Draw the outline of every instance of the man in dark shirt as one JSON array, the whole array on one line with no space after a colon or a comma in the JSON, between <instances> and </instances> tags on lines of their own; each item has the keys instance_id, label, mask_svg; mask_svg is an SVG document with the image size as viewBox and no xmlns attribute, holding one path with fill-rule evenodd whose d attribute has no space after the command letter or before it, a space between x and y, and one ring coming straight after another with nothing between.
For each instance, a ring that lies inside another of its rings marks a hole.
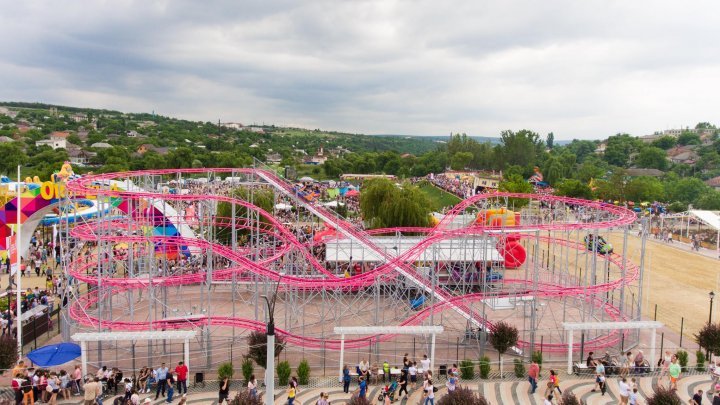
<instances>
[{"instance_id":1,"label":"man in dark shirt","mask_svg":"<svg viewBox=\"0 0 720 405\"><path fill-rule=\"evenodd\" d=\"M696 394L694 394L692 398L696 405L701 405L703 394L703 390L699 389Z\"/></svg>"},{"instance_id":2,"label":"man in dark shirt","mask_svg":"<svg viewBox=\"0 0 720 405\"><path fill-rule=\"evenodd\" d=\"M594 352L589 352L586 362L586 366L590 368L594 368L595 366L594 360L593 356Z\"/></svg>"}]
</instances>

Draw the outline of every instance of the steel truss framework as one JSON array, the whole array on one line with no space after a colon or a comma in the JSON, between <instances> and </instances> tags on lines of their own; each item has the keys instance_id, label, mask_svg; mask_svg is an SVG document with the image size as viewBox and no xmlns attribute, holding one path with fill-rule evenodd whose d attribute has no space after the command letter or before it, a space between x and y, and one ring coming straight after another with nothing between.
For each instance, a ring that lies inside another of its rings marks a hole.
<instances>
[{"instance_id":1,"label":"steel truss framework","mask_svg":"<svg viewBox=\"0 0 720 405\"><path fill-rule=\"evenodd\" d=\"M68 205L75 196L95 195L100 203L121 199L117 210L101 212L96 220L66 229L64 243L70 250L65 270L75 281L68 294L66 339L74 332L198 330L190 354L207 369L243 351L248 331L264 331L267 318L260 296L270 294L280 282L276 308L276 333L287 342L286 355L308 357L317 366L339 349L342 341L332 328L339 326L397 325L401 326L444 325L438 356L449 363L458 360L461 339L464 352L485 350L485 334L492 331L494 321L505 320L516 325L523 336L514 352L528 356L533 350L558 353L567 351L562 322L627 321L640 320L642 252L631 258L626 247L629 227L637 218L630 210L602 203L562 197L501 193L476 195L457 204L434 228L394 228L368 231L300 195L296 186L260 165L244 169L187 169L128 172L87 176L69 183ZM359 358L363 350L378 361L408 350L410 342L392 334L363 336L345 340L345 349L355 349ZM574 350L595 350L621 344L630 346L635 338L627 331L595 331L587 332L585 341L574 345ZM519 211L520 226L494 226L458 220L475 217L478 212L505 206ZM328 260L325 246L343 241L373 260L360 262L361 272L352 271L355 261ZM519 240L528 258L520 268L505 269L496 251L510 238ZM602 254L587 240L611 233L623 243L620 253ZM401 251L376 244L377 237L404 238L410 234L414 245ZM166 342L147 342L147 358L175 352ZM313 236L328 227L335 229L337 234L320 242ZM263 210L258 199L270 191L273 201ZM101 341L93 361L104 363ZM473 250L472 259L460 259L471 246L483 246ZM234 190L241 186L248 190L241 199ZM429 334L422 339L420 348L429 348ZM274 210L280 203L293 209Z\"/></svg>"}]
</instances>

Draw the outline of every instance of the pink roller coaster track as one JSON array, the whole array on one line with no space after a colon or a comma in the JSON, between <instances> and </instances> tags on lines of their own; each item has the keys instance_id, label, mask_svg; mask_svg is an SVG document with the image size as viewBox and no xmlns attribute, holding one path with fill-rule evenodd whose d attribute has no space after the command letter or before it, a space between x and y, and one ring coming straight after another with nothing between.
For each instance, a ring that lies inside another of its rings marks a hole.
<instances>
[{"instance_id":1,"label":"pink roller coaster track","mask_svg":"<svg viewBox=\"0 0 720 405\"><path fill-rule=\"evenodd\" d=\"M538 238L546 242L591 254L585 244L557 238L537 236L537 231L595 230L631 224L636 218L632 211L616 206L572 198L509 193L479 194L463 201L453 208L435 228L396 228L365 231L329 212L323 207L311 204L298 197L291 186L270 171L255 169L171 169L116 173L87 176L68 183L68 190L79 195L94 195L139 201L143 200L194 201L205 199L235 204L258 212L268 224L262 230L273 234L285 243L260 260L253 260L247 249L236 249L202 239L173 236L111 236L98 232L99 226L103 229L123 230L127 225L121 221L80 225L73 229L71 236L86 241L104 241L144 244L149 242L211 251L230 260L233 266L212 272L213 281L249 278L253 273L281 283L281 288L317 290L328 289L354 290L372 285L380 276L384 280L402 275L411 277L418 286L429 292L431 282L415 271L411 264L430 246L442 240L460 236L491 234L511 234L517 237ZM107 186L111 180L121 181L139 176L190 174L209 174L231 173L258 176L287 196L324 218L335 229L381 255L385 263L371 271L347 278L341 278L330 272L318 261L305 244L300 242L290 230L271 214L246 201L222 195L183 195L144 191L97 189L97 184ZM469 207L504 198L525 198L548 203L565 203L602 213L602 218L592 222L568 222L520 226L516 229L491 227L474 224L460 229L447 229L449 224ZM608 254L604 258L622 272L623 277L603 283L586 286L565 286L548 283L533 284L531 280L506 277L502 283L514 285L513 296L531 295L537 297L579 297L604 312L613 320L622 320L626 318L618 308L597 298L597 294L623 287L639 279L639 268L616 254ZM75 321L86 327L119 330L145 330L186 329L212 325L263 331L266 324L254 320L221 316L200 315L183 318L182 322L165 320L146 322L109 321L92 316L89 310L99 299L96 291L92 290L75 301L68 312ZM492 323L469 310L469 305L487 298L482 292L455 296L441 290L432 289L437 301L403 321L401 325L418 325L433 314L452 309L481 327L492 330ZM203 272L183 275L131 278L101 277L102 285L113 287L113 293L156 286L176 286L202 283L208 277ZM409 232L426 235L421 242L397 257L389 255L371 242L370 234ZM281 275L269 266L291 250L301 253L316 273L308 277ZM283 335L288 343L308 348L340 349L340 341L336 339L321 339L299 335L276 328L277 333ZM107 259L93 256L88 260L77 260L69 264L68 271L76 279L91 285L98 285L98 277L91 275L99 262ZM617 332L585 342L585 349L599 349L616 343L621 337ZM367 336L344 341L347 348L363 347L373 342L391 339L391 335ZM545 343L544 349L548 351L566 351L566 346ZM231 224L230 218L219 218L215 223ZM237 218L234 227L247 226ZM530 342L519 342L518 347L528 346Z\"/></svg>"}]
</instances>

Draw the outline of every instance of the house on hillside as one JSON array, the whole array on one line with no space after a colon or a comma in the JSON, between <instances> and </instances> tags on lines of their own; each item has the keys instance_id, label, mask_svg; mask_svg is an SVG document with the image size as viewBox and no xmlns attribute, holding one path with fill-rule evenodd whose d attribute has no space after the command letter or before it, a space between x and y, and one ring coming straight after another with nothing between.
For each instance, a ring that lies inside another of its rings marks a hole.
<instances>
[{"instance_id":1,"label":"house on hillside","mask_svg":"<svg viewBox=\"0 0 720 405\"><path fill-rule=\"evenodd\" d=\"M282 161L282 157L283 156L278 153L271 153L266 156L266 163L273 164L277 164L281 162Z\"/></svg>"},{"instance_id":2,"label":"house on hillside","mask_svg":"<svg viewBox=\"0 0 720 405\"><path fill-rule=\"evenodd\" d=\"M74 149L68 151L69 159L72 165L83 166L88 165L91 159L97 155L95 152L91 152L80 149Z\"/></svg>"},{"instance_id":3,"label":"house on hillside","mask_svg":"<svg viewBox=\"0 0 720 405\"><path fill-rule=\"evenodd\" d=\"M325 155L322 147L320 147L317 153L314 155L310 157L305 159L304 162L305 164L318 165L324 164L327 160L329 158Z\"/></svg>"},{"instance_id":4,"label":"house on hillside","mask_svg":"<svg viewBox=\"0 0 720 405\"><path fill-rule=\"evenodd\" d=\"M692 164L696 163L700 156L695 151L695 146L689 145L685 146L677 146L672 148L667 151L667 156L669 160L673 163L678 164Z\"/></svg>"},{"instance_id":5,"label":"house on hillside","mask_svg":"<svg viewBox=\"0 0 720 405\"><path fill-rule=\"evenodd\" d=\"M607 147L607 142L601 142L597 147L595 150L595 154L604 154Z\"/></svg>"},{"instance_id":6,"label":"house on hillside","mask_svg":"<svg viewBox=\"0 0 720 405\"><path fill-rule=\"evenodd\" d=\"M78 122L87 121L88 117L87 118L87 114L81 113L76 113L71 115L68 117L74 121L74 122Z\"/></svg>"},{"instance_id":7,"label":"house on hillside","mask_svg":"<svg viewBox=\"0 0 720 405\"><path fill-rule=\"evenodd\" d=\"M665 173L660 170L656 169L648 168L631 168L626 170L626 175L629 177L639 177L643 176L654 177L662 177Z\"/></svg>"},{"instance_id":8,"label":"house on hillside","mask_svg":"<svg viewBox=\"0 0 720 405\"><path fill-rule=\"evenodd\" d=\"M43 146L49 146L53 149L67 149L67 137L70 135L69 132L59 131L55 131L50 134L50 139L36 141L35 145L38 147Z\"/></svg>"},{"instance_id":9,"label":"house on hillside","mask_svg":"<svg viewBox=\"0 0 720 405\"><path fill-rule=\"evenodd\" d=\"M243 124L234 122L227 122L219 124L221 127L225 127L231 129L241 130L244 127Z\"/></svg>"},{"instance_id":10,"label":"house on hillside","mask_svg":"<svg viewBox=\"0 0 720 405\"><path fill-rule=\"evenodd\" d=\"M126 136L130 138L135 138L141 135L137 132L138 131L132 130L126 132Z\"/></svg>"},{"instance_id":11,"label":"house on hillside","mask_svg":"<svg viewBox=\"0 0 720 405\"><path fill-rule=\"evenodd\" d=\"M6 136L0 136L0 143L7 143L14 142L14 139L11 138Z\"/></svg>"},{"instance_id":12,"label":"house on hillside","mask_svg":"<svg viewBox=\"0 0 720 405\"><path fill-rule=\"evenodd\" d=\"M157 153L161 155L165 155L169 153L169 148L165 147L157 147L151 144L141 144L136 151L139 155L141 155L149 151L152 151Z\"/></svg>"},{"instance_id":13,"label":"house on hillside","mask_svg":"<svg viewBox=\"0 0 720 405\"><path fill-rule=\"evenodd\" d=\"M712 178L705 181L705 185L706 184L711 187L717 191L720 191L720 176L718 176L713 178Z\"/></svg>"},{"instance_id":14,"label":"house on hillside","mask_svg":"<svg viewBox=\"0 0 720 405\"><path fill-rule=\"evenodd\" d=\"M96 142L98 143L94 143L89 147L94 148L105 149L112 148L112 145L109 144L104 142Z\"/></svg>"}]
</instances>

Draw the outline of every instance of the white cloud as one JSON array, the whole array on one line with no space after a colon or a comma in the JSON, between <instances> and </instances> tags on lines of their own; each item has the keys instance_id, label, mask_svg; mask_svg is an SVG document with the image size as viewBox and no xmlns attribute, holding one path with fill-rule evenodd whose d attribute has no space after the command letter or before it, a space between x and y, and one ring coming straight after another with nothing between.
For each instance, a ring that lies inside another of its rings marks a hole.
<instances>
[{"instance_id":1,"label":"white cloud","mask_svg":"<svg viewBox=\"0 0 720 405\"><path fill-rule=\"evenodd\" d=\"M47 2L33 0L4 3L0 23L0 99L48 102L131 111L150 111L196 119L279 123L369 133L445 134L453 130L492 137L504 129L530 128L542 133L554 131L557 138L601 138L621 131L640 135L660 129L706 121L716 122L713 94L720 85L720 57L715 48L720 29L715 20L720 4L710 0L693 2L596 0L532 2L515 0L471 1L233 1L200 2L188 1Z\"/></svg>"}]
</instances>

